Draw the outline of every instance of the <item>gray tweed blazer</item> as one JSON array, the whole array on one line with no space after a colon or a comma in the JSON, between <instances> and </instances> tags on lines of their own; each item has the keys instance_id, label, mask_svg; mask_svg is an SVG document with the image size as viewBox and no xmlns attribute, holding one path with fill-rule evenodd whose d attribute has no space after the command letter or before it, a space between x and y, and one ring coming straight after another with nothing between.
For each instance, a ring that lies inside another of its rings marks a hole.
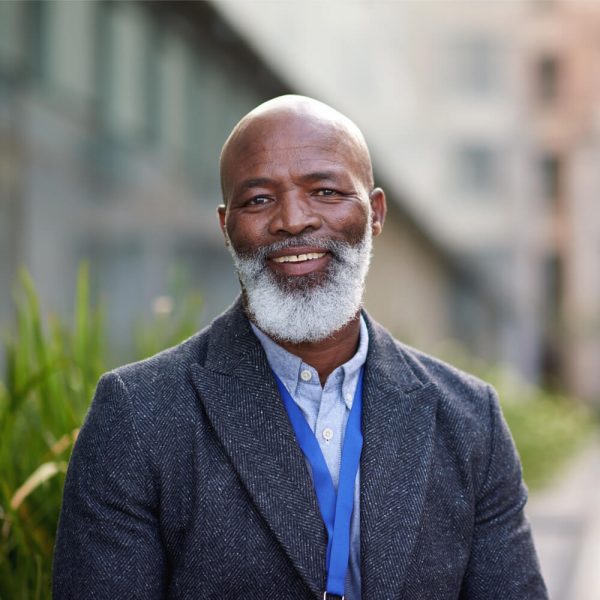
<instances>
[{"instance_id":1,"label":"gray tweed blazer","mask_svg":"<svg viewBox=\"0 0 600 600\"><path fill-rule=\"evenodd\" d=\"M325 580L326 534L305 460L295 440L260 343L252 333L239 301L207 328L181 344L144 361L119 368L102 377L70 460L55 551L53 591L55 599L313 599L322 598ZM365 314L370 336L364 383L363 414L364 447L361 462L361 558L363 599L449 600L453 599L506 600L535 600L547 598L523 508L526 498L518 459L492 389L480 381L401 344Z\"/></svg>"}]
</instances>

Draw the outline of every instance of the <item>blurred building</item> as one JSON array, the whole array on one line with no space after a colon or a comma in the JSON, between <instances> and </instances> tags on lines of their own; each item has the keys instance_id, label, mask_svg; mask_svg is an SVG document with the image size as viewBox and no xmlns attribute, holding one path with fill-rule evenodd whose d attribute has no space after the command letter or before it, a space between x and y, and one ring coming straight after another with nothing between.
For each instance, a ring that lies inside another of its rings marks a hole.
<instances>
[{"instance_id":1,"label":"blurred building","mask_svg":"<svg viewBox=\"0 0 600 600\"><path fill-rule=\"evenodd\" d=\"M292 76L294 65L283 66L253 50L252 39L208 2L108 2L97 0L86 2L0 2L0 327L6 328L13 317L9 293L21 264L31 271L46 309L67 315L72 311L75 276L79 261L89 259L93 285L105 302L114 358L127 353L135 320L151 313L155 299L174 292L199 289L205 298L204 322L224 309L237 294L238 286L217 225L215 209L220 200L217 154L229 130L244 113L264 99L292 90L329 99ZM496 301L409 211L401 188L391 176L387 186L391 207L385 235L378 240L367 305L399 336L428 349L447 337L462 337L474 348L492 348L498 319ZM357 122L362 125L361 114L354 111Z\"/></svg>"},{"instance_id":2,"label":"blurred building","mask_svg":"<svg viewBox=\"0 0 600 600\"><path fill-rule=\"evenodd\" d=\"M600 401L600 205L597 201L600 184L598 122L600 106L600 7L588 2L537 0L494 2L456 0L451 2L376 2L311 4L311 10L301 3L263 3L259 12L252 3L234 2L215 3L217 8L241 31L275 69L286 72L294 86L310 94L316 94L360 120L373 148L380 174L393 190L402 190L402 204L431 237L476 278L478 284L496 304L492 341L477 339L490 334L466 295L456 294L453 323L470 347L511 365L529 379L564 386L587 399ZM398 289L398 311L402 305L402 290Z\"/></svg>"},{"instance_id":3,"label":"blurred building","mask_svg":"<svg viewBox=\"0 0 600 600\"><path fill-rule=\"evenodd\" d=\"M538 244L539 256L545 281L543 310L546 351L545 371L551 373L555 365L574 391L584 397L600 400L600 201L600 51L600 6L595 3L559 2L549 10L542 10L528 21L524 48L530 83L528 91L530 131L538 158L537 171L543 216Z\"/></svg>"},{"instance_id":4,"label":"blurred building","mask_svg":"<svg viewBox=\"0 0 600 600\"><path fill-rule=\"evenodd\" d=\"M208 314L214 314L235 296L236 282L218 230L215 207L219 202L218 153L226 132L251 106L286 89L203 3L173 6L123 2L1 2L0 7L0 128L2 160L2 194L0 204L0 281L3 324L10 318L9 291L18 265L26 265L36 281L45 306L69 314L78 262L89 259L94 288L105 300L114 345L127 347L134 321L150 312L154 298L171 292L180 283L186 289L201 288Z\"/></svg>"},{"instance_id":5,"label":"blurred building","mask_svg":"<svg viewBox=\"0 0 600 600\"><path fill-rule=\"evenodd\" d=\"M446 338L456 338L478 357L509 363L532 381L560 382L584 398L600 399L600 204L596 201L600 188L600 8L575 1L310 3L250 2L157 2L92 0L88 2L0 1L0 329L11 322L10 290L20 264L32 271L45 307L68 315L72 308L75 275L79 261L89 259L94 289L104 297L113 348L127 352L133 322L151 313L155 298L192 289L201 290L206 304L198 324L215 316L235 297L238 287L216 223L215 208L220 201L217 154L230 128L248 110L268 97L292 91L318 97L346 113L362 127L372 150L378 183L388 192L390 211L384 235L377 239L366 300L368 308L400 338L432 352Z\"/></svg>"}]
</instances>

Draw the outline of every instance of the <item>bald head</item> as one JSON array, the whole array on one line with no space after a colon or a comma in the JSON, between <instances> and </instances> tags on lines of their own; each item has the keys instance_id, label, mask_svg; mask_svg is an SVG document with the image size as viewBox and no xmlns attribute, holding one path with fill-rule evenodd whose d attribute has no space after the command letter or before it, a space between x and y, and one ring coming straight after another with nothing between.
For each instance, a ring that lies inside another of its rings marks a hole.
<instances>
[{"instance_id":1,"label":"bald head","mask_svg":"<svg viewBox=\"0 0 600 600\"><path fill-rule=\"evenodd\" d=\"M285 95L270 100L260 105L243 117L234 128L223 146L220 161L221 184L224 201L227 205L231 191L230 187L232 167L243 161L252 161L254 156L273 151L288 152L295 147L327 144L333 154L344 154L355 165L367 191L373 189L373 175L370 156L364 137L358 127L348 118L326 104L307 97L295 95Z\"/></svg>"}]
</instances>

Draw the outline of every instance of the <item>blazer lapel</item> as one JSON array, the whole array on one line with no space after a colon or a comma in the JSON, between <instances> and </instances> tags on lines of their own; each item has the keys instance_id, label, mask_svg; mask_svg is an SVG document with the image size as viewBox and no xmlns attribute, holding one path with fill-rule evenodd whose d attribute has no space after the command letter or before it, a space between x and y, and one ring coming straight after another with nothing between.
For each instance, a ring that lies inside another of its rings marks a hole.
<instances>
[{"instance_id":1,"label":"blazer lapel","mask_svg":"<svg viewBox=\"0 0 600 600\"><path fill-rule=\"evenodd\" d=\"M262 348L251 330L239 304L218 324L214 325L205 365L195 364L191 367L192 377L207 414L234 467L256 506L300 575L315 595L323 594L325 578L326 531L321 518L312 482L303 456L299 448Z\"/></svg>"},{"instance_id":2,"label":"blazer lapel","mask_svg":"<svg viewBox=\"0 0 600 600\"><path fill-rule=\"evenodd\" d=\"M363 394L363 428L364 442L361 460L361 550L362 598L400 597L425 505L432 450L438 392L436 387L419 378L417 369L411 368L389 334L369 321L370 340Z\"/></svg>"}]
</instances>

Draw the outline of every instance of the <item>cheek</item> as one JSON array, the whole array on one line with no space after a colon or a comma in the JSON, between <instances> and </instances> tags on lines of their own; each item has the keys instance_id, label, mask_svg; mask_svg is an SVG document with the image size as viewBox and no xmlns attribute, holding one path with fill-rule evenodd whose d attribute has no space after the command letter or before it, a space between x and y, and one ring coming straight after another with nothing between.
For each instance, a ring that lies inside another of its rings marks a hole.
<instances>
[{"instance_id":1,"label":"cheek","mask_svg":"<svg viewBox=\"0 0 600 600\"><path fill-rule=\"evenodd\" d=\"M369 216L368 207L360 206L354 206L352 211L343 214L331 215L329 222L332 229L343 234L343 238L351 244L354 245L362 241L364 237L366 229L369 223Z\"/></svg>"},{"instance_id":2,"label":"cheek","mask_svg":"<svg viewBox=\"0 0 600 600\"><path fill-rule=\"evenodd\" d=\"M256 219L252 219L235 217L230 217L225 221L225 226L230 243L236 251L241 252L252 250L267 243L264 230Z\"/></svg>"}]
</instances>

